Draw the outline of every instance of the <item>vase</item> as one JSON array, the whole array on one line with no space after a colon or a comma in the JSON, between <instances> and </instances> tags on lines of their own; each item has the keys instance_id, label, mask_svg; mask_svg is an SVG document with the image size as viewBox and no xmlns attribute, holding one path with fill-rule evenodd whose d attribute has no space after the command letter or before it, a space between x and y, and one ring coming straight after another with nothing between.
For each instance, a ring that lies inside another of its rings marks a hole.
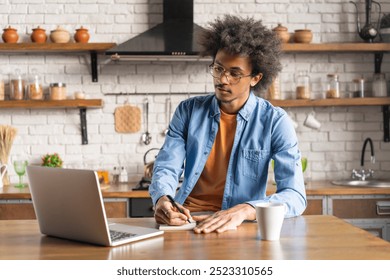
<instances>
[{"instance_id":1,"label":"vase","mask_svg":"<svg viewBox=\"0 0 390 280\"><path fill-rule=\"evenodd\" d=\"M10 26L7 28L3 29L3 31L2 38L5 43L17 43L19 37L17 33L17 32L18 31Z\"/></svg>"},{"instance_id":2,"label":"vase","mask_svg":"<svg viewBox=\"0 0 390 280\"><path fill-rule=\"evenodd\" d=\"M32 29L33 31L31 35L31 38L32 42L39 43L45 43L47 40L47 36L45 32L45 29L40 28L40 26L39 26L36 28Z\"/></svg>"},{"instance_id":3,"label":"vase","mask_svg":"<svg viewBox=\"0 0 390 280\"><path fill-rule=\"evenodd\" d=\"M89 40L90 36L88 32L88 29L83 28L83 26L82 26L78 29L76 29L76 32L74 36L74 40L78 43L87 43Z\"/></svg>"}]
</instances>

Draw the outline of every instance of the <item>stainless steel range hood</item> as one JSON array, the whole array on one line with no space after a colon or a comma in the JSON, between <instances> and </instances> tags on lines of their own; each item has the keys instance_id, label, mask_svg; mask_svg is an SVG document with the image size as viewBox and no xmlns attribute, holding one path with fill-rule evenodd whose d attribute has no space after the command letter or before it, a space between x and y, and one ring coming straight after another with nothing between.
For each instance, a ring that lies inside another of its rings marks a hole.
<instances>
[{"instance_id":1,"label":"stainless steel range hood","mask_svg":"<svg viewBox=\"0 0 390 280\"><path fill-rule=\"evenodd\" d=\"M164 0L163 5L163 23L159 24L153 28L107 51L106 54L111 56L112 60L129 60L134 61L147 60L151 61L155 60L168 61L187 61L210 60L210 58L203 58L199 56L200 51L200 47L197 43L197 34L202 28L193 22L193 0Z\"/></svg>"}]
</instances>

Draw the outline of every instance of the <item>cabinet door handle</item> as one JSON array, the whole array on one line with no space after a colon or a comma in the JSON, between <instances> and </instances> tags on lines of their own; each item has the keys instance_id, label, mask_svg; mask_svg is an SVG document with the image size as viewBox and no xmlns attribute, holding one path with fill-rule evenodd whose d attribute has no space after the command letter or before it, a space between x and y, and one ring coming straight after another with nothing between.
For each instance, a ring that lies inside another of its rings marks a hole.
<instances>
[{"instance_id":1,"label":"cabinet door handle","mask_svg":"<svg viewBox=\"0 0 390 280\"><path fill-rule=\"evenodd\" d=\"M376 204L377 211L377 215L381 215L379 216L386 215L390 215L390 201L377 201Z\"/></svg>"}]
</instances>

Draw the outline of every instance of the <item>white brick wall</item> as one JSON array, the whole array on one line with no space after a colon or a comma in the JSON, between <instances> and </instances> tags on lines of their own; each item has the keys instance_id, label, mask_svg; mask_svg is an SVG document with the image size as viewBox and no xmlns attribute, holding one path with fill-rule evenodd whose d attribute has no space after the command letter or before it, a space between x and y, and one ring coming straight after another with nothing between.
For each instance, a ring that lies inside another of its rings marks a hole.
<instances>
[{"instance_id":1,"label":"white brick wall","mask_svg":"<svg viewBox=\"0 0 390 280\"><path fill-rule=\"evenodd\" d=\"M161 133L165 128L165 102L169 92L181 92L183 95L172 95L173 107L188 97L187 92L198 92L211 91L213 87L205 63L177 62L127 62L113 63L104 55L99 55L99 83L91 83L89 56L73 54L12 54L8 55L2 54L0 58L0 74L7 75L18 69L27 74L35 69L42 75L46 93L49 82L66 81L69 94L80 90L94 98L103 98L105 106L100 109L89 109L87 113L89 145L81 145L79 111L74 109L46 110L0 109L0 124L10 124L19 130L11 152L11 161L17 157L26 157L30 162L38 163L43 153L60 152L67 167L108 168L119 165L126 165L130 178L137 179L143 174L143 155L149 148L162 146L164 139ZM286 109L299 124L297 131L302 154L309 158L309 168L306 176L313 179L328 179L348 177L351 169L359 167L361 150L364 139L369 136L374 140L377 162L373 167L380 176L390 173L390 143L383 143L381 107L290 108ZM19 30L20 42L28 42L31 29L39 25L49 31L60 25L73 33L82 25L89 29L92 42L122 42L153 26L162 20L162 1L132 0L15 0L0 1L0 17L3 27L11 25ZM213 19L226 13L239 14L243 16L254 16L272 29L279 21L290 30L308 28L314 31L314 42L324 42L361 41L356 33L354 7L346 0L300 0L194 0L195 22L203 26ZM363 74L368 81L368 89L374 69L373 54L358 54L338 53L334 54L286 54L283 59L282 88L286 96L293 94L295 73L299 70L309 70L314 93L318 96L323 96L325 75L330 72L340 72L343 91L347 88L346 83ZM142 109L145 96L141 94L128 96L104 96L111 92L147 93L167 93L163 95L150 95L150 122L149 129L152 134L152 143L147 146L141 144L140 137L145 128L144 121L140 132L131 134L119 134L115 132L113 114L116 107L123 105L126 100ZM306 115L314 109L316 117L322 124L320 131L314 131L302 125ZM382 69L390 80L390 63L389 54L385 54ZM390 13L390 3L382 0L382 11ZM16 181L15 174L10 167L12 182Z\"/></svg>"}]
</instances>

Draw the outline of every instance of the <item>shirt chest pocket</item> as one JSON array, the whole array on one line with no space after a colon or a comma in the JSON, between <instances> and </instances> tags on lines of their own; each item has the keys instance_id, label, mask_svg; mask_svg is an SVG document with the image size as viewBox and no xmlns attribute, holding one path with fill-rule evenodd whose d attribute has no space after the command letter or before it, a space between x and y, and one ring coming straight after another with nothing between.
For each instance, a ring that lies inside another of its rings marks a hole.
<instances>
[{"instance_id":1,"label":"shirt chest pocket","mask_svg":"<svg viewBox=\"0 0 390 280\"><path fill-rule=\"evenodd\" d=\"M241 151L240 162L241 160L240 168L243 175L250 178L254 179L258 179L263 175L262 172L265 172L265 165L268 164L269 152L270 151L264 150L245 149Z\"/></svg>"}]
</instances>

